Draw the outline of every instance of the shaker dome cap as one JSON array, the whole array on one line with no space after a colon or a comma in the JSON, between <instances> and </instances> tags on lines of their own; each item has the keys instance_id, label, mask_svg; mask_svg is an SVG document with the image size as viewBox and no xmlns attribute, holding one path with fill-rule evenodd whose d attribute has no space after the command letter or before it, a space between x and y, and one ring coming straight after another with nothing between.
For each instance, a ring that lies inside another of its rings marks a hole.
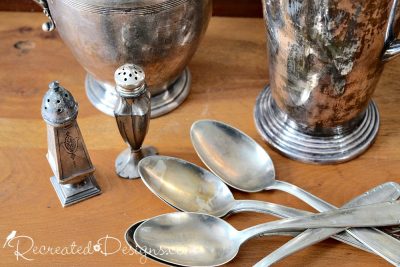
<instances>
[{"instance_id":1,"label":"shaker dome cap","mask_svg":"<svg viewBox=\"0 0 400 267\"><path fill-rule=\"evenodd\" d=\"M118 93L122 96L130 97L135 96L142 93L145 86L145 75L144 70L140 67L136 65L132 64L125 64L117 69L114 75L116 85L116 89Z\"/></svg>"},{"instance_id":2,"label":"shaker dome cap","mask_svg":"<svg viewBox=\"0 0 400 267\"><path fill-rule=\"evenodd\" d=\"M41 113L44 120L48 123L54 126L61 126L75 119L77 115L78 111L78 105L75 101L72 95L69 91L64 88L60 86L58 81L54 81L49 84L49 89L44 96L42 102Z\"/></svg>"}]
</instances>

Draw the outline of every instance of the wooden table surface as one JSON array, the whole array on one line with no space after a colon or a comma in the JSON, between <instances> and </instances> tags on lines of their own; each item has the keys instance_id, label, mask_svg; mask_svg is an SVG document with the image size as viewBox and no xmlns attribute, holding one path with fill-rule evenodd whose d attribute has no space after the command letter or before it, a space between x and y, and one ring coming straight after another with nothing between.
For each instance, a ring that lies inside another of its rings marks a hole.
<instances>
[{"instance_id":1,"label":"wooden table surface","mask_svg":"<svg viewBox=\"0 0 400 267\"><path fill-rule=\"evenodd\" d=\"M123 235L126 229L137 221L161 214L174 211L150 192L140 180L129 181L118 178L114 171L114 159L126 147L118 132L114 119L99 112L87 100L84 89L85 73L55 32L47 33L41 31L41 23L47 19L40 13L2 13L0 15L0 262L0 266L123 266L159 265L138 255L125 255ZM192 147L189 137L190 126L195 120L207 118L224 121L246 132L264 147L270 154L275 164L278 178L297 185L339 207L352 198L385 181L399 181L400 167L400 141L399 90L400 60L395 60L387 64L374 96L381 112L381 128L375 144L364 155L346 164L324 166L308 165L290 160L276 153L263 143L255 128L252 115L256 97L268 80L268 74L264 27L262 19L216 18L212 18L207 34L189 66L193 75L192 91L184 104L168 115L152 120L149 133L145 143L156 146L161 154L179 157L203 166ZM56 79L72 92L81 105L78 121L93 162L97 168L96 175L104 194L67 208L62 208L49 180L52 173L45 157L47 146L45 126L40 114L41 100L49 82ZM286 259L276 266L388 266L386 262L378 257L332 240L327 240ZM227 266L250 266L287 241L287 237L265 237L248 241L241 249L238 257ZM304 209L311 210L307 205L286 193L268 192L246 194L235 191L234 196L239 199L253 199L269 201ZM67 254L71 245L86 247L95 245L99 239L102 246L107 242L108 256L97 252L87 255L52 255L44 249L60 247ZM249 213L232 216L227 220L239 229L270 220L271 216ZM16 230L14 242L7 243L5 239ZM31 249L31 245L42 249L41 254ZM20 252L18 259L15 250Z\"/></svg>"}]
</instances>

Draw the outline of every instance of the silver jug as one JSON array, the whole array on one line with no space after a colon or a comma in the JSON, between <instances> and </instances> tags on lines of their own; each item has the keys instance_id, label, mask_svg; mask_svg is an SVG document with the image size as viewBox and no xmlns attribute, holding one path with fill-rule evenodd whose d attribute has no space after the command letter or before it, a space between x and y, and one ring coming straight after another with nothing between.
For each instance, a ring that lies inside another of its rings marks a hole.
<instances>
[{"instance_id":1,"label":"silver jug","mask_svg":"<svg viewBox=\"0 0 400 267\"><path fill-rule=\"evenodd\" d=\"M379 114L376 106L371 98L384 67L384 63L398 55L400 51L400 41L396 40L394 29L397 0L367 0L363 1L343 0L263 0L264 16L267 25L270 83L259 95L255 108L255 120L258 131L271 146L288 157L305 162L320 163L336 163L349 160L359 155L367 149L377 135L379 124Z\"/></svg>"},{"instance_id":2,"label":"silver jug","mask_svg":"<svg viewBox=\"0 0 400 267\"><path fill-rule=\"evenodd\" d=\"M113 74L116 69L123 64L133 62L143 67L147 75L147 83L152 96L152 116L156 117L164 114L176 108L187 96L190 90L191 78L190 73L186 66L195 52L207 27L212 10L212 0L34 0L44 8L44 12L49 18L49 22L43 24L43 29L47 31L57 28L61 37L88 74L86 78L86 91L89 99L95 107L111 116L118 98L115 89Z\"/></svg>"}]
</instances>

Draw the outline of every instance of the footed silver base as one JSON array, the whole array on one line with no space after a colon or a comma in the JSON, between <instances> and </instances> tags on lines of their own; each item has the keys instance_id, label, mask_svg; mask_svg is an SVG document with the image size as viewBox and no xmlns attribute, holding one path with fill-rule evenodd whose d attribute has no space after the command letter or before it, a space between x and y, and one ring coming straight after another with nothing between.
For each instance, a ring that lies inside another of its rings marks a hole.
<instances>
[{"instance_id":1,"label":"footed silver base","mask_svg":"<svg viewBox=\"0 0 400 267\"><path fill-rule=\"evenodd\" d=\"M161 116L175 109L185 100L189 93L191 84L191 75L189 69L185 67L185 69L178 79L171 85L170 85L166 91L151 98L151 117L154 118ZM114 116L114 109L118 96L114 87L108 84L97 81L94 77L89 74L87 74L85 82L86 92L91 103L98 109L107 115Z\"/></svg>"},{"instance_id":2,"label":"footed silver base","mask_svg":"<svg viewBox=\"0 0 400 267\"><path fill-rule=\"evenodd\" d=\"M327 164L338 163L350 160L363 153L373 142L378 132L379 126L379 114L375 103L371 101L360 123L356 124L352 130L341 133L324 136L314 136L303 132L298 125L285 114L277 108L273 101L269 87L268 85L258 97L256 102L254 114L255 122L258 131L264 140L281 153L290 158L304 162L310 163Z\"/></svg>"},{"instance_id":3,"label":"footed silver base","mask_svg":"<svg viewBox=\"0 0 400 267\"><path fill-rule=\"evenodd\" d=\"M101 190L98 185L93 174L92 175L88 175L86 179L80 183L76 184L64 184L66 185L59 184L58 179L54 176L50 177L50 180L54 188L63 207L65 207L87 199L97 195L101 194Z\"/></svg>"},{"instance_id":4,"label":"footed silver base","mask_svg":"<svg viewBox=\"0 0 400 267\"><path fill-rule=\"evenodd\" d=\"M135 179L140 178L138 171L138 165L141 159L145 158L145 157L158 154L158 150L154 147L151 146L147 147L143 147L141 150L134 152L129 148L125 149L124 151L119 154L115 162L116 173L122 178L127 179Z\"/></svg>"}]
</instances>

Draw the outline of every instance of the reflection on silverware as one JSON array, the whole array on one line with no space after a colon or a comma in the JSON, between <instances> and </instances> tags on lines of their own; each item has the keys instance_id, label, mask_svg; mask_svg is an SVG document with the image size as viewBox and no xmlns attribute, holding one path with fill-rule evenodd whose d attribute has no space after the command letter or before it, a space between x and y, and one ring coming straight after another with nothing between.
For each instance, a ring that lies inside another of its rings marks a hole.
<instances>
[{"instance_id":1,"label":"reflection on silverware","mask_svg":"<svg viewBox=\"0 0 400 267\"><path fill-rule=\"evenodd\" d=\"M204 169L184 160L176 158L164 156L151 156L142 160L139 164L139 172L143 181L152 192L169 205L181 211L190 212L199 212L221 217L225 217L235 213L250 211L270 214L282 218L297 217L312 214L308 212L272 203L252 200L235 200L229 188L216 176ZM395 200L400 197L400 193L399 186L395 183L386 183L369 191L367 196L361 195L362 199L367 198L372 200L368 204L376 203L384 201ZM370 251L362 244L352 237L341 234L333 237L338 240L357 247L361 249Z\"/></svg>"},{"instance_id":2,"label":"reflection on silverware","mask_svg":"<svg viewBox=\"0 0 400 267\"><path fill-rule=\"evenodd\" d=\"M116 173L122 178L131 179L139 178L137 167L140 160L147 156L157 154L157 150L153 147L147 147L141 148L149 127L151 110L150 105L150 95L145 82L145 74L142 68L133 64L125 64L116 70L114 75L116 86L116 91L119 95L118 101L114 111L114 115L117 123L120 134L129 147L119 154L115 162Z\"/></svg>"},{"instance_id":3,"label":"reflection on silverware","mask_svg":"<svg viewBox=\"0 0 400 267\"><path fill-rule=\"evenodd\" d=\"M358 2L352 0L316 1L263 0L264 16L268 35L269 65L269 84L261 93L257 100L254 115L257 129L265 141L284 155L297 160L313 163L336 163L350 160L364 152L373 142L378 132L379 124L379 113L375 104L371 99L384 67L384 63L400 54L399 40L395 40L398 34L396 14L397 0L369 0Z\"/></svg>"},{"instance_id":4,"label":"reflection on silverware","mask_svg":"<svg viewBox=\"0 0 400 267\"><path fill-rule=\"evenodd\" d=\"M148 220L141 224L136 230L134 234L135 243L143 250L164 261L187 266L217 266L225 263L233 259L244 242L254 237L268 232L302 230L309 228L338 227L363 227L393 225L397 223L400 215L400 202L389 202L348 209L340 209L302 217L285 219L258 225L244 230L238 231L225 221L215 216L198 213L186 213L180 212L161 215ZM161 248L172 253L158 254L152 252Z\"/></svg>"},{"instance_id":5,"label":"reflection on silverware","mask_svg":"<svg viewBox=\"0 0 400 267\"><path fill-rule=\"evenodd\" d=\"M259 267L264 266L269 266L290 255L300 250L324 240L335 234L347 230L344 228L323 228L321 229L309 229L291 240L279 248L257 263L255 266ZM357 231L361 229L352 229L353 236L355 236L361 243L366 237L368 242L364 245L369 246L377 254L381 256L386 260L396 266L400 266L400 256L398 252L400 249L400 241L381 232L375 229L372 231L368 231L367 228L363 228L361 233ZM342 208L356 207L381 202L397 200L400 196L400 185L396 183L385 183L374 188L344 205Z\"/></svg>"},{"instance_id":6,"label":"reflection on silverware","mask_svg":"<svg viewBox=\"0 0 400 267\"><path fill-rule=\"evenodd\" d=\"M121 65L127 63L134 63L143 67L148 77L147 81L152 97L152 116L156 117L171 111L177 107L185 100L189 93L191 84L191 77L187 65L197 49L207 28L212 11L212 0L120 0L116 1L104 0L59 0L55 1L41 0L35 0L43 7L51 22L45 25L45 30L52 30L55 23L58 32L75 57L87 72L85 85L88 98L96 108L109 115L113 115L113 111L117 100L117 95L114 89L114 81L112 73Z\"/></svg>"},{"instance_id":7,"label":"reflection on silverware","mask_svg":"<svg viewBox=\"0 0 400 267\"><path fill-rule=\"evenodd\" d=\"M209 120L202 120L194 123L191 129L191 137L193 145L197 153L206 166L226 183L239 190L249 192L274 189L284 191L297 197L310 205L319 211L325 211L337 208L332 205L296 186L282 181L275 180L275 172L272 160L264 149L251 138L239 130L221 122ZM377 253L387 259L394 259L393 255L385 248L387 243L393 242L391 237L385 235L381 232L377 233L370 230L361 232L357 230L357 234L355 236L355 230L349 228L343 235L350 239L354 237L361 240Z\"/></svg>"}]
</instances>

